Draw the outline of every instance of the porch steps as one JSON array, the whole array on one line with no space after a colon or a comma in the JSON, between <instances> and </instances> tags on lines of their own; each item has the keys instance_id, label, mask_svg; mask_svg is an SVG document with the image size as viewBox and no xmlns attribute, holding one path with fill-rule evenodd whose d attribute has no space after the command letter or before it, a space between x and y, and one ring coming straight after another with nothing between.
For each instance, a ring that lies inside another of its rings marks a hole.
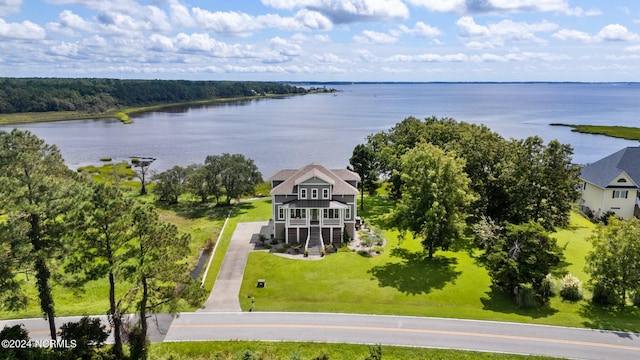
<instances>
[{"instance_id":1,"label":"porch steps","mask_svg":"<svg viewBox=\"0 0 640 360\"><path fill-rule=\"evenodd\" d=\"M321 240L320 229L319 227L310 227L309 240L308 247L309 255L316 255L320 256L323 249L323 245Z\"/></svg>"}]
</instances>

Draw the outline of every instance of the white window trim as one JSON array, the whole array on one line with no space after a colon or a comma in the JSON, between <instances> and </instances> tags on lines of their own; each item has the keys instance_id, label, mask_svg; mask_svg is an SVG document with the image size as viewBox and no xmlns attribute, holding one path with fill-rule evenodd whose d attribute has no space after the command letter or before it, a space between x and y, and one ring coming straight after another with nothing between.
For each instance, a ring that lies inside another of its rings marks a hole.
<instances>
[{"instance_id":1,"label":"white window trim","mask_svg":"<svg viewBox=\"0 0 640 360\"><path fill-rule=\"evenodd\" d=\"M346 208L345 211L345 219L349 220L351 217L351 208Z\"/></svg>"},{"instance_id":2,"label":"white window trim","mask_svg":"<svg viewBox=\"0 0 640 360\"><path fill-rule=\"evenodd\" d=\"M311 191L311 198L314 199L318 199L318 189L316 188L312 188Z\"/></svg>"},{"instance_id":3,"label":"white window trim","mask_svg":"<svg viewBox=\"0 0 640 360\"><path fill-rule=\"evenodd\" d=\"M286 214L285 210L282 206L278 206L278 220L284 220L286 216Z\"/></svg>"},{"instance_id":4,"label":"white window trim","mask_svg":"<svg viewBox=\"0 0 640 360\"><path fill-rule=\"evenodd\" d=\"M307 197L307 189L305 188L301 188L300 191L300 198L302 199L306 199Z\"/></svg>"},{"instance_id":5,"label":"white window trim","mask_svg":"<svg viewBox=\"0 0 640 360\"><path fill-rule=\"evenodd\" d=\"M628 190L613 190L612 197L612 198L617 199L627 199L628 197Z\"/></svg>"},{"instance_id":6,"label":"white window trim","mask_svg":"<svg viewBox=\"0 0 640 360\"><path fill-rule=\"evenodd\" d=\"M329 199L330 197L330 192L328 188L323 188L322 191L322 198L325 199Z\"/></svg>"}]
</instances>

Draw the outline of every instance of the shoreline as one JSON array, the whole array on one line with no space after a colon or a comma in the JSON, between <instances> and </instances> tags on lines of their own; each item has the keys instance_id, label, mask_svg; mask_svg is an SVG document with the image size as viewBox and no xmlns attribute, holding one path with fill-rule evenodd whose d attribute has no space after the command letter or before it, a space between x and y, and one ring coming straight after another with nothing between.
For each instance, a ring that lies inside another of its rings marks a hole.
<instances>
[{"instance_id":1,"label":"shoreline","mask_svg":"<svg viewBox=\"0 0 640 360\"><path fill-rule=\"evenodd\" d=\"M133 122L130 117L131 114L148 112L176 106L206 105L220 103L262 99L274 99L307 94L266 94L268 95L261 95L210 99L172 103L163 103L144 106L132 107L111 110L98 114L79 111L32 112L24 113L0 114L0 126L63 121L79 120L106 119L110 118L118 120L124 124L130 124ZM309 92L308 94L321 93L323 92Z\"/></svg>"},{"instance_id":2,"label":"shoreline","mask_svg":"<svg viewBox=\"0 0 640 360\"><path fill-rule=\"evenodd\" d=\"M619 126L597 125L578 125L558 123L551 123L550 126L560 126L572 128L571 132L575 132L585 134L600 135L628 140L633 140L640 141L640 128L635 127Z\"/></svg>"}]
</instances>

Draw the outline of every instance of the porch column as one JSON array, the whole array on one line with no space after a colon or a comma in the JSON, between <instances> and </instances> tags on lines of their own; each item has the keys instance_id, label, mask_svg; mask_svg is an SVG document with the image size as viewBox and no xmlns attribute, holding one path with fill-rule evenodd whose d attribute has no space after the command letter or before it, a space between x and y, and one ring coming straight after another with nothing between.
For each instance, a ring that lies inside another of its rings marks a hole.
<instances>
[{"instance_id":1,"label":"porch column","mask_svg":"<svg viewBox=\"0 0 640 360\"><path fill-rule=\"evenodd\" d=\"M300 242L300 228L298 227L297 226L296 231L297 232L296 237L299 244Z\"/></svg>"}]
</instances>

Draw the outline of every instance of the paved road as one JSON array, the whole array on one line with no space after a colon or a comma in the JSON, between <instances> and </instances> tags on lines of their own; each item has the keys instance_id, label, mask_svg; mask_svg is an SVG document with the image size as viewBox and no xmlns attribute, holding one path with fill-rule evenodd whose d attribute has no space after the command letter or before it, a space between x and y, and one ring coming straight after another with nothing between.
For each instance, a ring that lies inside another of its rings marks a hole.
<instances>
[{"instance_id":1,"label":"paved road","mask_svg":"<svg viewBox=\"0 0 640 360\"><path fill-rule=\"evenodd\" d=\"M171 341L238 340L290 341L372 344L454 349L540 355L576 359L640 359L640 334L608 331L485 321L394 316L312 313L233 312L197 312L183 314L172 320L167 314L161 314L158 322L151 321L152 332L151 337L152 342ZM33 339L48 339L48 323L42 319L23 319L19 320L0 321L0 329L6 325L24 324ZM69 321L77 321L79 317L57 318L57 326Z\"/></svg>"},{"instance_id":2,"label":"paved road","mask_svg":"<svg viewBox=\"0 0 640 360\"><path fill-rule=\"evenodd\" d=\"M264 222L246 222L237 224L229 246L209 297L200 311L237 312L241 311L239 300L239 294L249 252L254 243L258 240L261 229L267 224Z\"/></svg>"},{"instance_id":3,"label":"paved road","mask_svg":"<svg viewBox=\"0 0 640 360\"><path fill-rule=\"evenodd\" d=\"M164 341L241 340L289 341L303 341L375 344L443 348L541 355L577 359L640 359L640 334L524 324L452 319L366 315L309 313L244 313L185 313L175 319Z\"/></svg>"}]
</instances>

